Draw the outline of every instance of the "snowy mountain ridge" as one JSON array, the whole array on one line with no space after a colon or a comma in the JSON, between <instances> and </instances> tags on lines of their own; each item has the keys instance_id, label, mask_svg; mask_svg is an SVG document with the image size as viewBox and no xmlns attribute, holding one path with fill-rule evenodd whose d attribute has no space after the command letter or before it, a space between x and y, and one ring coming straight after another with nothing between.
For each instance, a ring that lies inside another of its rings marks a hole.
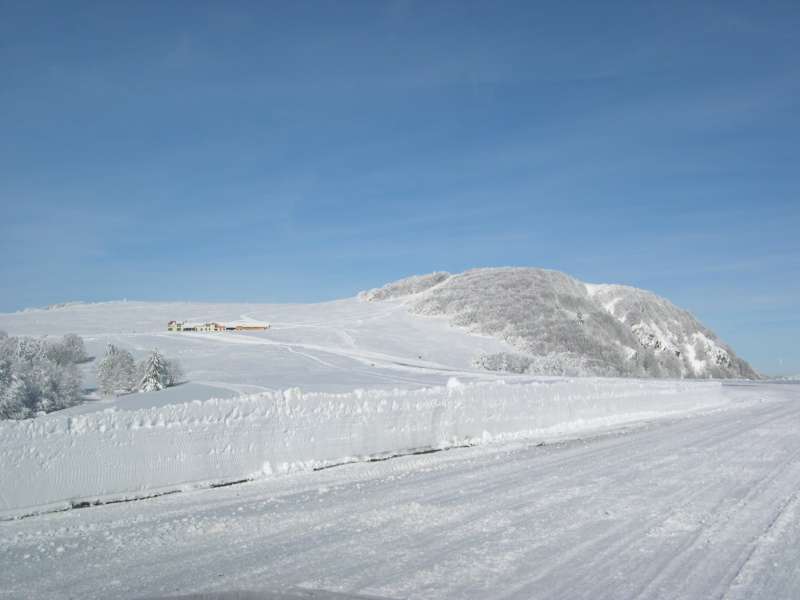
<instances>
[{"instance_id":1,"label":"snowy mountain ridge","mask_svg":"<svg viewBox=\"0 0 800 600\"><path fill-rule=\"evenodd\" d=\"M487 334L507 342L520 352L482 355L476 363L487 369L534 374L713 378L757 378L758 374L691 314L652 292L624 285L585 283L558 271L530 268L505 267L477 269L454 275L442 272L410 277L359 294L360 300L372 302L397 299L406 303L413 314L447 317L451 324L465 328L473 333Z\"/></svg>"}]
</instances>

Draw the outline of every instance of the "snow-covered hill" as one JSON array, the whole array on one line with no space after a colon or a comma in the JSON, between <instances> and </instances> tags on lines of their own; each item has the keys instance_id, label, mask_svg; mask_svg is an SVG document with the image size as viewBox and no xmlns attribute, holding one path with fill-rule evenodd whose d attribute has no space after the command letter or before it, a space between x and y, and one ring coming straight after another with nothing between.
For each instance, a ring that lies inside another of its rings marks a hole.
<instances>
[{"instance_id":1,"label":"snow-covered hill","mask_svg":"<svg viewBox=\"0 0 800 600\"><path fill-rule=\"evenodd\" d=\"M653 293L627 286L586 284L561 272L532 268L474 269L455 276L440 272L405 279L359 294L360 299L369 303L400 299L408 305L411 312L418 315L447 317L452 324L474 333L492 336L514 347L515 351L481 355L477 363L488 369L539 374L674 377L756 378L756 372L692 315Z\"/></svg>"},{"instance_id":2,"label":"snow-covered hill","mask_svg":"<svg viewBox=\"0 0 800 600\"><path fill-rule=\"evenodd\" d=\"M752 368L687 312L649 292L617 285L590 285L558 272L532 268L475 269L456 276L440 272L401 280L349 299L317 304L228 304L129 302L75 303L0 315L0 329L12 335L61 335L71 332L84 336L90 354L101 357L108 342L130 351L139 359L156 346L166 357L179 359L193 387L134 400L138 408L152 402L192 400L301 386L306 391L346 391L358 388L411 388L443 384L453 375L465 381L488 380L513 373L524 375L598 375L654 377L757 377ZM222 321L242 318L269 321L273 326L265 332L218 333L176 333L165 331L168 320ZM93 364L84 366L86 385L93 386Z\"/></svg>"},{"instance_id":3,"label":"snow-covered hill","mask_svg":"<svg viewBox=\"0 0 800 600\"><path fill-rule=\"evenodd\" d=\"M445 319L423 319L409 313L403 301L368 303L352 298L327 303L287 305L131 302L77 303L52 309L37 309L0 315L0 328L11 335L58 336L72 331L84 337L89 355L101 358L109 342L132 353L138 361L155 347L166 357L179 360L192 387L180 386L154 395L142 394L122 397L114 403L146 408L147 401L160 404L265 391L278 391L297 386L306 391L336 392L357 389L410 389L443 384L453 375L465 382L497 379L497 375L472 366L477 356L514 350L503 340L478 336L448 324ZM170 319L202 321L229 320L245 317L271 322L270 330L255 332L193 333L166 331ZM93 387L95 362L84 365L86 386Z\"/></svg>"}]
</instances>

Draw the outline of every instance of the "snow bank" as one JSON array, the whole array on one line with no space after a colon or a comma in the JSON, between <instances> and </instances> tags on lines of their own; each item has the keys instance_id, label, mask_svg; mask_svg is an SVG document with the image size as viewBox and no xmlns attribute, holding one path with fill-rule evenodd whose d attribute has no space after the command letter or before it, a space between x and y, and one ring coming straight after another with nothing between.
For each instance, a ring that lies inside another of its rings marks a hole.
<instances>
[{"instance_id":1,"label":"snow bank","mask_svg":"<svg viewBox=\"0 0 800 600\"><path fill-rule=\"evenodd\" d=\"M545 380L522 384L488 383L462 384L453 378L446 386L416 390L356 391L342 394L304 393L297 389L226 399L215 399L130 411L111 410L71 416L55 415L27 421L0 423L0 515L7 517L99 499L145 496L160 491L315 468L364 458L499 439L540 437L715 406L726 402L719 382L586 379Z\"/></svg>"}]
</instances>

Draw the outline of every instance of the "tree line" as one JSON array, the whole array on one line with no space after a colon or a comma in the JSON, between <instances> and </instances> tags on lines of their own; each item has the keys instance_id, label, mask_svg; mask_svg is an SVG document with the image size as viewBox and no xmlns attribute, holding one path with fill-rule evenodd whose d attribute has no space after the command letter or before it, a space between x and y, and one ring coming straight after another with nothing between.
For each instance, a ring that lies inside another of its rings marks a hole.
<instances>
[{"instance_id":1,"label":"tree line","mask_svg":"<svg viewBox=\"0 0 800 600\"><path fill-rule=\"evenodd\" d=\"M89 360L82 337L70 333L60 338L13 337L0 330L0 419L25 419L78 404L84 400L84 393L79 365ZM160 390L178 383L184 375L177 361L165 358L157 349L137 364L130 352L109 344L103 359L97 364L96 375L99 393L106 398L138 391L146 392Z\"/></svg>"},{"instance_id":2,"label":"tree line","mask_svg":"<svg viewBox=\"0 0 800 600\"><path fill-rule=\"evenodd\" d=\"M156 348L145 360L137 364L130 352L109 343L104 357L97 366L97 382L99 392L106 397L111 397L136 391L147 392L160 390L179 383L183 375L181 367L177 361L164 358Z\"/></svg>"},{"instance_id":3,"label":"tree line","mask_svg":"<svg viewBox=\"0 0 800 600\"><path fill-rule=\"evenodd\" d=\"M31 417L38 414L68 407L81 401L82 395L81 377L77 364L88 360L82 338L72 333L54 340L44 338L12 337L0 331L0 419L18 419Z\"/></svg>"}]
</instances>

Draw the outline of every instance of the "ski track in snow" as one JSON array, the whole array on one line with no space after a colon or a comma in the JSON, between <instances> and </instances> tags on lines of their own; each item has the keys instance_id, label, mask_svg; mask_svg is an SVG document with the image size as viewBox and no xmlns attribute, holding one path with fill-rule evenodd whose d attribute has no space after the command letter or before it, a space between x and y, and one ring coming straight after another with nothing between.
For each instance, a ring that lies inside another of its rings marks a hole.
<instances>
[{"instance_id":1,"label":"ski track in snow","mask_svg":"<svg viewBox=\"0 0 800 600\"><path fill-rule=\"evenodd\" d=\"M244 334L235 336L221 336L217 334L191 334L191 339L198 339L225 344L245 344L277 347L328 368L356 372L368 380L375 379L398 384L420 386L430 385L428 381L362 369L347 368L322 359L318 354L337 355L354 360L366 366L373 367L377 364L385 368L402 372L429 372L448 375L459 374L478 379L497 379L496 374L490 373L485 374L463 371L431 363L410 364L407 359L379 353L359 352L351 335L342 329L326 326L305 324L301 327L310 327L330 330L344 336L351 349L344 349L326 346L280 342ZM174 334L153 331L152 337L167 337L174 338Z\"/></svg>"},{"instance_id":2,"label":"ski track in snow","mask_svg":"<svg viewBox=\"0 0 800 600\"><path fill-rule=\"evenodd\" d=\"M191 337L197 339L203 339L215 342L231 344L245 344L282 347L328 367L341 368L307 352L302 352L298 349L343 356L371 366L378 364L382 366L407 370L420 370L442 372L459 372L456 370L440 364L421 361L417 362L382 353L360 351L313 344L283 342L244 334L235 336L210 333L191 333ZM149 334L155 337L167 337L174 338L174 334L161 332L156 332ZM486 374L493 379L497 378L496 374ZM334 332L341 333L342 330L330 328ZM476 372L469 372L470 376L475 376Z\"/></svg>"},{"instance_id":3,"label":"ski track in snow","mask_svg":"<svg viewBox=\"0 0 800 600\"><path fill-rule=\"evenodd\" d=\"M358 464L239 485L0 523L0 598L136 598L201 591L319 589L394 598L800 598L800 385L727 386L734 401L728 408L699 416L677 418L583 440L565 441L541 447L519 444L472 448Z\"/></svg>"}]
</instances>

